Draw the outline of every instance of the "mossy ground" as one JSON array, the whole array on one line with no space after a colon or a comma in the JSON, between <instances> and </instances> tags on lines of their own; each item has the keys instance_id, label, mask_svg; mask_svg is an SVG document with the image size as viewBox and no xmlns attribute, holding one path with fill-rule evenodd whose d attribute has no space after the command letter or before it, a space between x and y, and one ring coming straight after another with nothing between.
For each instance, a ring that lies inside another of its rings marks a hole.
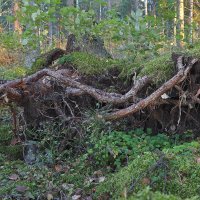
<instances>
[{"instance_id":1,"label":"mossy ground","mask_svg":"<svg viewBox=\"0 0 200 200\"><path fill-rule=\"evenodd\" d=\"M200 198L200 164L198 159L200 155L200 142L191 142L182 144L169 149L163 149L167 160L166 171L165 171L161 164L156 170L149 171L150 167L154 165L159 159L155 153L149 152L144 152L144 154L137 157L126 167L121 169L120 171L112 175L108 176L107 180L96 188L96 192L97 196L104 194L109 194L114 198L124 197L124 191L128 191L134 183L138 183L134 187L135 196L132 194L133 197L129 199L136 199L137 195L137 192L141 193L141 190L145 189L147 185L151 186L153 191L159 191L158 196L163 196L160 193L172 194L174 199L192 199L196 199ZM148 199L143 193L143 199ZM143 180L147 179L148 182ZM167 195L165 199L168 199ZM149 195L152 196L153 194Z\"/></svg>"},{"instance_id":2,"label":"mossy ground","mask_svg":"<svg viewBox=\"0 0 200 200\"><path fill-rule=\"evenodd\" d=\"M104 73L110 69L115 68L121 71L120 77L125 78L132 74L133 72L137 72L137 75L140 76L149 75L156 83L164 81L168 79L172 73L174 69L173 64L171 60L170 53L153 58L155 59L146 58L146 56L141 56L141 55L130 57L127 59L114 59L116 60L110 59L102 59L89 54L84 53L80 52L75 52L68 55L63 56L59 61L60 64L66 64L66 63L70 64L80 71L81 72L88 75L100 75Z\"/></svg>"},{"instance_id":3,"label":"mossy ground","mask_svg":"<svg viewBox=\"0 0 200 200\"><path fill-rule=\"evenodd\" d=\"M34 199L40 196L45 199L49 193L55 198L59 198L61 193L70 196L74 194L80 188L84 191L84 195L90 195L94 199L105 199L109 196L109 199L125 199L125 197L131 200L137 199L146 200L151 199L161 200L168 199L177 200L181 199L196 200L200 197L200 160L200 144L199 140L188 142L172 140L164 134L157 136L151 136L151 131L147 134L140 130L136 130L128 133L124 132L115 132L115 135L109 132L102 134L101 139L93 135L86 138L85 142L90 144L88 151L84 151L81 155L70 153L63 155L56 154L53 161L49 165L46 161L49 154L41 154L39 162L32 165L28 165L22 160L17 160L17 154L12 162L9 156L12 151L8 151L4 148L5 151L0 153L0 167L1 171L0 178L0 197L25 198ZM136 144L133 150L141 149L130 155L128 164L123 164L118 168L112 168L112 165L102 160L103 163L95 164L96 158L91 155L96 155L99 159L111 151L114 152L113 159L117 160L118 156L124 157L128 156L127 152L122 149L126 149L128 145ZM10 140L10 127L2 127L1 133L8 133L6 140ZM94 182L94 174L100 174L100 177L105 177L105 181L101 182ZM48 147L43 140L38 142L44 148L51 148L56 149L56 146ZM160 158L164 154L164 159L156 168L152 168ZM99 146L99 149L91 146L97 141L104 146ZM1 134L3 143L5 143L5 134ZM48 142L51 133L45 136ZM158 152L152 149L159 148ZM111 143L107 143L107 138L108 138ZM132 137L126 137L132 133ZM13 146L15 149L19 146ZM90 153L92 148L93 154ZM121 135L117 137L117 133Z\"/></svg>"}]
</instances>

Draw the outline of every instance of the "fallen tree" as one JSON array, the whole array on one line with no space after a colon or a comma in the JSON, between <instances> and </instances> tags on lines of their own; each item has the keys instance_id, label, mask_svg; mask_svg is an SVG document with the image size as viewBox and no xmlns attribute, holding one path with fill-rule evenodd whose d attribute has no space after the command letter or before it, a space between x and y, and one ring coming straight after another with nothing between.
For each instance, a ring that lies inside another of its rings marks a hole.
<instances>
[{"instance_id":1,"label":"fallen tree","mask_svg":"<svg viewBox=\"0 0 200 200\"><path fill-rule=\"evenodd\" d=\"M195 116L189 113L186 109L190 110L200 103L199 94L199 86L195 81L191 81L191 73L197 73L195 70L200 67L200 63L198 59L190 59L186 62L184 56L179 56L176 62L176 69L177 73L174 76L151 93L148 92L148 88L152 81L150 77L146 76L136 79L133 84L126 93L108 92L87 84L84 76L75 69L70 68L54 70L48 69L43 69L27 77L21 79L10 81L0 85L0 104L9 105L14 102L18 106L22 107L24 111L24 118L27 124L33 127L43 120L60 118L64 123L82 116L83 110L87 108L95 108L96 102L100 102L102 106L111 105L111 109L103 112L99 111L97 115L98 118L109 121L117 120L131 116L137 121L132 114L141 115L141 111L143 111L142 119L147 118L141 126L145 127L152 126L152 119L155 126L151 128L163 130L173 131L177 131L179 126L182 127L181 122L186 124L187 118L193 121L193 127L200 127L198 120L198 108ZM176 98L170 97L172 90L175 94ZM162 106L168 106L167 110Z\"/></svg>"}]
</instances>

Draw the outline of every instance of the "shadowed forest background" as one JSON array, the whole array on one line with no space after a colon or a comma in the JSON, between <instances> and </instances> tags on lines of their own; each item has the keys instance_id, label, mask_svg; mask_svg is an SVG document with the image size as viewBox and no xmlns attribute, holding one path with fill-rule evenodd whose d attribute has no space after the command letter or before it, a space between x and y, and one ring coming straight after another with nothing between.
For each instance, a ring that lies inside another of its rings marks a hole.
<instances>
[{"instance_id":1,"label":"shadowed forest background","mask_svg":"<svg viewBox=\"0 0 200 200\"><path fill-rule=\"evenodd\" d=\"M193 200L200 200L200 58L200 0L13 0L0 0L0 199L94 200L118 199L141 200L178 200L182 199Z\"/></svg>"}]
</instances>

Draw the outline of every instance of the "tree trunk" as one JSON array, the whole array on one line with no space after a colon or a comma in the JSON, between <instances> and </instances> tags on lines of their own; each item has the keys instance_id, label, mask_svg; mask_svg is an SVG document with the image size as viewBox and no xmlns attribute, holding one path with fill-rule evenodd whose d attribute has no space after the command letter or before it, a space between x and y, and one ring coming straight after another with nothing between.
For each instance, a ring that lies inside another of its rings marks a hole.
<instances>
[{"instance_id":1,"label":"tree trunk","mask_svg":"<svg viewBox=\"0 0 200 200\"><path fill-rule=\"evenodd\" d=\"M177 2L175 2L174 10L175 12L174 23L173 21L174 27L173 33L174 41L174 45L177 46L177 41L176 37L177 33L177 4L176 6Z\"/></svg>"},{"instance_id":2,"label":"tree trunk","mask_svg":"<svg viewBox=\"0 0 200 200\"><path fill-rule=\"evenodd\" d=\"M184 40L184 0L177 0L177 17L178 21L177 28L178 35L180 35L180 39L177 42L178 47L183 47L184 45L183 38Z\"/></svg>"},{"instance_id":3,"label":"tree trunk","mask_svg":"<svg viewBox=\"0 0 200 200\"><path fill-rule=\"evenodd\" d=\"M79 0L76 0L75 2L76 8L79 8Z\"/></svg>"},{"instance_id":4,"label":"tree trunk","mask_svg":"<svg viewBox=\"0 0 200 200\"><path fill-rule=\"evenodd\" d=\"M22 28L18 19L17 15L20 10L19 5L19 4L18 0L15 0L13 6L13 13L15 17L14 26L14 31L20 34L22 34Z\"/></svg>"},{"instance_id":5,"label":"tree trunk","mask_svg":"<svg viewBox=\"0 0 200 200\"><path fill-rule=\"evenodd\" d=\"M112 8L112 4L111 0L108 0L108 10L111 10Z\"/></svg>"},{"instance_id":6,"label":"tree trunk","mask_svg":"<svg viewBox=\"0 0 200 200\"><path fill-rule=\"evenodd\" d=\"M189 24L190 26L189 39L190 44L194 43L193 42L193 14L194 2L195 1L191 0L189 2L190 5L189 6L190 11L189 16Z\"/></svg>"},{"instance_id":7,"label":"tree trunk","mask_svg":"<svg viewBox=\"0 0 200 200\"><path fill-rule=\"evenodd\" d=\"M139 7L139 1L138 0L134 0L132 6L132 11L136 13L138 11ZM135 20L135 27L136 31L139 31L139 21L137 13L135 16L136 17Z\"/></svg>"},{"instance_id":8,"label":"tree trunk","mask_svg":"<svg viewBox=\"0 0 200 200\"><path fill-rule=\"evenodd\" d=\"M144 0L144 6L145 16L149 15L148 14L148 0Z\"/></svg>"},{"instance_id":9,"label":"tree trunk","mask_svg":"<svg viewBox=\"0 0 200 200\"><path fill-rule=\"evenodd\" d=\"M51 47L53 43L53 23L51 22L50 21L48 25L49 29L49 46Z\"/></svg>"},{"instance_id":10,"label":"tree trunk","mask_svg":"<svg viewBox=\"0 0 200 200\"><path fill-rule=\"evenodd\" d=\"M75 6L75 1L73 0L67 0L66 4L68 5L66 6Z\"/></svg>"}]
</instances>

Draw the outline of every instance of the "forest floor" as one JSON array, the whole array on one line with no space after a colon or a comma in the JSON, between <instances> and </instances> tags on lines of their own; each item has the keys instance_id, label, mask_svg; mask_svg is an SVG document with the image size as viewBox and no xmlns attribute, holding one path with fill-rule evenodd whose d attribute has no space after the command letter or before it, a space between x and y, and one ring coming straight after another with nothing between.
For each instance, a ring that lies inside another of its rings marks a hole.
<instances>
[{"instance_id":1,"label":"forest floor","mask_svg":"<svg viewBox=\"0 0 200 200\"><path fill-rule=\"evenodd\" d=\"M102 111L103 104L93 101L94 106L90 108L90 99L79 104L86 109L81 110L81 119L65 127L59 120L44 120L37 129L25 129L23 125L19 125L19 142L13 136L12 117L8 106L1 106L0 125L0 199L29 199L68 200L116 199L145 200L151 199L160 200L177 200L181 199L196 200L200 199L200 140L198 127L193 130L186 127L182 132L168 131L159 126L143 127L143 123L136 126L129 118L113 122L106 121L96 118L96 111ZM106 92L127 92L123 89L130 87L129 78L133 71L133 65L140 77L147 74L154 78L151 90L157 87L170 78L174 71L174 67L170 51L161 56L155 56L153 59L147 56L143 56L132 59L118 61L114 60L99 60L93 56L80 53L74 53L70 55L66 55L59 59L58 64L62 66L72 67L72 63L83 75L81 79L88 84L100 88L106 88ZM41 60L30 70L20 67L0 68L6 79L12 79L34 73L41 68ZM188 55L199 58L199 47L187 51ZM193 114L193 122L199 123L198 115ZM22 109L16 108L20 116ZM102 79L101 74L105 69L105 73ZM194 109L199 110L199 104ZM115 76L120 77L116 82ZM150 121L147 125L153 123Z\"/></svg>"}]
</instances>

